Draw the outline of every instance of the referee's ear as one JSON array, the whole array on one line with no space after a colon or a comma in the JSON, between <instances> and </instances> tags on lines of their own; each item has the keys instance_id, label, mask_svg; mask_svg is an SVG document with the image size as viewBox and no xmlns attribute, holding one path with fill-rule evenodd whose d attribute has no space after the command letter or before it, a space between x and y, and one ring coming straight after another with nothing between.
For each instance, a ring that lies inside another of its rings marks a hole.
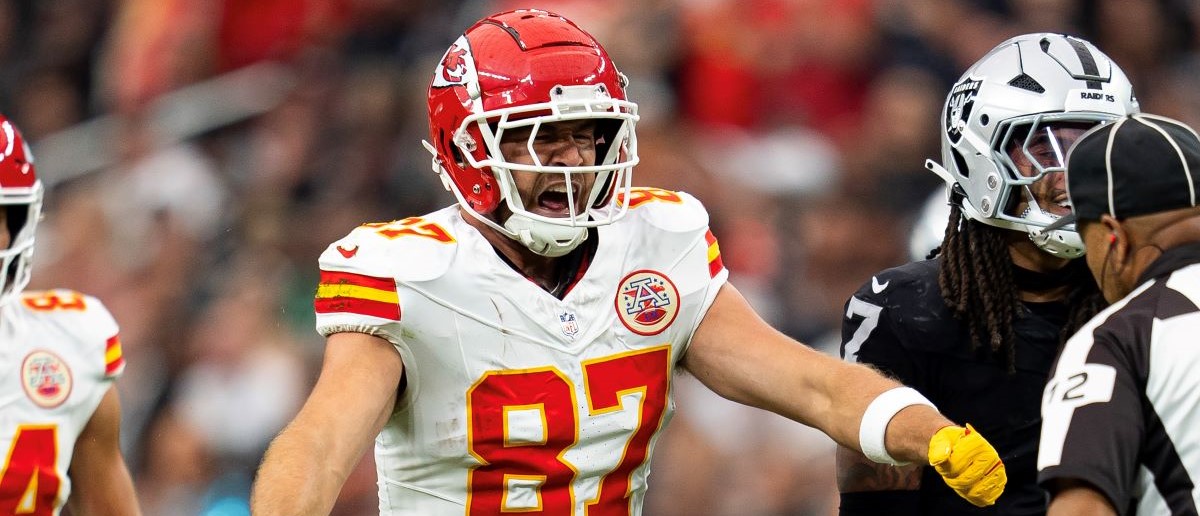
<instances>
[{"instance_id":1,"label":"referee's ear","mask_svg":"<svg viewBox=\"0 0 1200 516\"><path fill-rule=\"evenodd\" d=\"M1120 275L1122 270L1128 263L1128 254L1130 247L1130 234L1127 227L1118 219L1108 214L1102 214L1098 224L1104 226L1102 230L1105 234L1104 241L1107 247L1105 261L1111 260L1108 264L1114 273Z\"/></svg>"}]
</instances>

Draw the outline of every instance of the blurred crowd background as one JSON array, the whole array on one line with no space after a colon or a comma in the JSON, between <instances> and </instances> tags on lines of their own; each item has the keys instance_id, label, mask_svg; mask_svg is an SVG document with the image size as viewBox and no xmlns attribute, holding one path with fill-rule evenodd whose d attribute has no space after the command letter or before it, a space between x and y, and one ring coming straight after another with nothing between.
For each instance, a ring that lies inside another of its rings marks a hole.
<instances>
[{"instance_id":1,"label":"blurred crowd background","mask_svg":"<svg viewBox=\"0 0 1200 516\"><path fill-rule=\"evenodd\" d=\"M908 237L915 218L938 183L922 162L939 154L938 123L943 96L962 70L996 44L1020 32L1051 31L1082 35L1114 58L1131 77L1144 110L1200 125L1200 3L1193 0L26 0L0 0L0 111L12 117L33 144L41 175L50 187L38 241L33 288L66 286L101 297L121 324L128 367L119 385L124 413L123 444L147 515L243 515L253 472L269 440L295 413L317 375L324 340L314 332L311 300L317 278L316 258L325 246L361 223L422 214L451 203L419 142L427 133L424 92L437 59L469 24L490 11L537 6L565 14L598 38L631 80L631 95L641 106L639 184L688 191L707 204L732 280L770 322L789 334L836 355L842 304L873 272L909 260ZM831 440L783 419L730 404L682 376L676 386L679 408L655 459L646 515L831 515L836 509ZM368 456L346 485L334 514L341 516L377 514L373 464Z\"/></svg>"}]
</instances>

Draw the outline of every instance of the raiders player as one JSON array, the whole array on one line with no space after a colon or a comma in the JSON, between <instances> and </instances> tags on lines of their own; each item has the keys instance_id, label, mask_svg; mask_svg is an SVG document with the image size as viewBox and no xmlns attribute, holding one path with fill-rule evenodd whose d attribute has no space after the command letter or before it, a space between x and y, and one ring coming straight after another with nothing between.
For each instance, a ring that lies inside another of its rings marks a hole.
<instances>
[{"instance_id":1,"label":"raiders player","mask_svg":"<svg viewBox=\"0 0 1200 516\"><path fill-rule=\"evenodd\" d=\"M965 72L947 96L942 117L942 163L927 162L927 166L946 181L950 211L938 256L874 274L846 303L841 356L847 361L869 364L927 396L952 420L970 423L993 440L1008 469L1009 487L987 514L1044 514L1046 497L1036 484L1036 463L1042 389L1063 338L1097 312L1103 302L1081 256L1084 248L1073 226L1055 223L1070 212L1063 174L1064 157L1072 142L1089 128L1138 110L1128 78L1111 60L1087 41L1064 35L1039 33L1019 36L999 44ZM945 487L932 469L920 466L894 467L873 463L852 449L840 448L837 465L842 515L948 515L981 513Z\"/></svg>"}]
</instances>

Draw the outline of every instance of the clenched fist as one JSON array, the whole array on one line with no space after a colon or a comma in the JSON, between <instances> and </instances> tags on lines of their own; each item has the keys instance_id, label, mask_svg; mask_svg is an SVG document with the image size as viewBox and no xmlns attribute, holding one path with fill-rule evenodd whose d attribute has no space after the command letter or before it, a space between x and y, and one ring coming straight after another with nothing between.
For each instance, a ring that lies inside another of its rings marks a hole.
<instances>
[{"instance_id":1,"label":"clenched fist","mask_svg":"<svg viewBox=\"0 0 1200 516\"><path fill-rule=\"evenodd\" d=\"M945 482L961 496L974 505L981 507L993 505L1003 491L1007 481L1005 466L994 447L968 424L965 428L958 426L947 426L936 432L930 442L928 456L930 465L942 476Z\"/></svg>"}]
</instances>

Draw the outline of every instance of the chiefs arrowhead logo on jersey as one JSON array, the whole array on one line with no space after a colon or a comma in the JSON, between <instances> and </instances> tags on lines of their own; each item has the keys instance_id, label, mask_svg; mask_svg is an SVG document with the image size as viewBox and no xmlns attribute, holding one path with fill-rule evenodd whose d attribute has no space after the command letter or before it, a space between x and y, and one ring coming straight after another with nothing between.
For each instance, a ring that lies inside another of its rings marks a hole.
<instances>
[{"instance_id":1,"label":"chiefs arrowhead logo on jersey","mask_svg":"<svg viewBox=\"0 0 1200 516\"><path fill-rule=\"evenodd\" d=\"M472 83L477 80L474 62L469 43L465 37L460 37L448 50L438 65L432 87L443 87L461 85Z\"/></svg>"},{"instance_id":2,"label":"chiefs arrowhead logo on jersey","mask_svg":"<svg viewBox=\"0 0 1200 516\"><path fill-rule=\"evenodd\" d=\"M957 144L961 138L963 129L968 124L975 100L983 81L967 78L957 84L953 87L945 108L945 129L949 139L952 143Z\"/></svg>"},{"instance_id":3,"label":"chiefs arrowhead logo on jersey","mask_svg":"<svg viewBox=\"0 0 1200 516\"><path fill-rule=\"evenodd\" d=\"M53 353L45 350L35 350L27 355L22 362L21 373L22 384L27 395L34 403L43 408L53 408L62 404L70 393L73 385L71 372L65 361Z\"/></svg>"},{"instance_id":4,"label":"chiefs arrowhead logo on jersey","mask_svg":"<svg viewBox=\"0 0 1200 516\"><path fill-rule=\"evenodd\" d=\"M648 270L640 270L629 274L620 282L615 301L615 306L618 317L627 329L637 334L647 336L660 333L672 323L679 311L680 297L675 285L664 275L656 271Z\"/></svg>"}]
</instances>

